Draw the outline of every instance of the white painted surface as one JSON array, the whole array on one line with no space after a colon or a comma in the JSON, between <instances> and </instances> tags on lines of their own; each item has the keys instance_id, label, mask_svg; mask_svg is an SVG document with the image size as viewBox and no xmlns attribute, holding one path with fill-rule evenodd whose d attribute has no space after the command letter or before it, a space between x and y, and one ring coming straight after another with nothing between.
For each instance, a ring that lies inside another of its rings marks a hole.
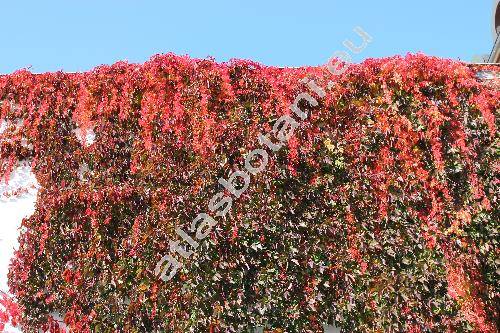
<instances>
[{"instance_id":1,"label":"white painted surface","mask_svg":"<svg viewBox=\"0 0 500 333\"><path fill-rule=\"evenodd\" d=\"M3 180L0 183L0 276L0 289L8 294L7 278L8 268L15 249L18 249L18 238L22 219L28 217L35 211L35 204L38 187L35 177L28 164L23 164L12 173L10 181L6 184ZM24 188L28 189L28 192L23 194L19 197L5 196L5 194ZM22 332L19 330L7 325L4 332Z\"/></svg>"}]
</instances>

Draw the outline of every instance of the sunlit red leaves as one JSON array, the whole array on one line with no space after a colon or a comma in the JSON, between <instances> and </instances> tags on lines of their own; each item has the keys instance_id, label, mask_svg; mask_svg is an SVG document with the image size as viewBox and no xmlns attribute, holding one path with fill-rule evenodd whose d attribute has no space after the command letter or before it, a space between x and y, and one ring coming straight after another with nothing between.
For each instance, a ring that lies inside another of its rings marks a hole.
<instances>
[{"instance_id":1,"label":"sunlit red leaves","mask_svg":"<svg viewBox=\"0 0 500 333\"><path fill-rule=\"evenodd\" d=\"M10 274L10 287L20 304L34 307L23 312L22 320L29 328L39 328L30 311L36 309L55 333L59 326L45 311L47 305L61 307L66 324L78 333L117 326L151 325L143 330L184 331L195 311L190 307L205 298L206 294L182 293L180 283L164 288L151 273L159 253L166 250L175 227L183 224L207 206L209 194L216 190L218 178L241 166L245 154L258 144L258 133L271 131L278 117L291 114L289 107L299 93L310 90L303 79L312 79L327 91L316 107L300 104L310 114L270 162L263 176L254 178L255 189L234 203L234 213L209 240L216 256L201 272L214 292L208 302L224 304L223 311L197 319L206 324L196 329L224 330L219 316L242 309L241 299L231 301L232 293L213 276L226 276L240 267L252 267L251 274L273 253L263 246L283 245L303 221L309 233L297 235L303 248L318 243L331 254L315 252L316 260L324 255L331 262L314 276L286 270L296 265L287 259L290 253L276 253L282 257L270 260L287 289L273 291L278 295L294 295L298 303L311 305L287 317L310 328L317 328L322 304L312 299L318 288L327 285L325 294L338 296L337 305L344 306L343 300L356 282L382 279L365 236L371 232L377 240L386 231L407 232L406 219L411 219L412 238L424 240L414 251L430 251L438 257L445 247L460 240L477 256L464 259L471 268L483 259L475 247L482 245L463 230L477 219L492 215L498 204L494 193L499 183L487 178L499 173L498 162L491 156L497 139L499 92L481 85L474 77L474 71L459 63L419 55L368 60L352 67L343 75L333 79L324 67L274 68L239 60L219 64L210 59L198 60L170 55L155 56L143 65L119 63L76 74L52 73L36 75L23 70L0 78L1 118L20 127L2 135L0 172L6 178L19 160L29 159L41 187L35 214L23 223L24 228ZM462 312L473 327L484 330L492 329L489 321L496 316L486 304L492 300L472 290L484 278L479 274L472 276L454 263L445 267L450 296L459 301ZM445 313L437 318L402 306L400 314L422 319L407 326L411 333L437 327L451 328L461 315ZM179 281L204 284L195 273L181 272ZM96 141L85 144L76 134L92 129ZM273 281L263 286L250 285L245 292L258 297ZM369 318L362 325L376 325L378 314L363 314L358 318ZM373 310L385 305L371 295L366 299ZM41 305L35 293L47 288L47 295ZM247 243L256 247L253 258L241 244ZM453 253L466 250L465 246L446 252L450 261ZM277 236L268 230L283 227L286 232ZM300 219L294 215L308 209L313 210ZM95 302L94 313L87 308L89 301ZM296 263L310 265L306 257ZM381 258L385 250L375 246ZM388 242L403 241L390 236Z\"/></svg>"},{"instance_id":2,"label":"sunlit red leaves","mask_svg":"<svg viewBox=\"0 0 500 333\"><path fill-rule=\"evenodd\" d=\"M6 325L9 324L14 327L20 323L21 319L21 310L18 304L15 303L12 298L11 298L2 292L0 295L0 331L3 331Z\"/></svg>"}]
</instances>

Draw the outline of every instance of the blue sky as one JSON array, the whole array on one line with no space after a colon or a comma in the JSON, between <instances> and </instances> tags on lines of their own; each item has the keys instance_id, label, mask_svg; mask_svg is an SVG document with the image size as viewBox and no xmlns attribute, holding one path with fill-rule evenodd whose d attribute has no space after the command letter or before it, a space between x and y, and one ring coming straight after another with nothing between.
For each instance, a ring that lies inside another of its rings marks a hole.
<instances>
[{"instance_id":1,"label":"blue sky","mask_svg":"<svg viewBox=\"0 0 500 333\"><path fill-rule=\"evenodd\" d=\"M145 62L152 54L172 52L199 58L212 56L221 61L237 58L251 59L268 65L291 66L324 64L336 50L343 50L342 41L346 39L359 40L352 29L359 25L375 39L355 60L359 61L369 57L381 57L420 51L427 54L470 61L475 54L488 54L492 48L491 18L492 0L385 0L275 1L269 0L233 1L167 1L129 0L33 1L12 0L3 2L0 23L2 38L0 45L0 73L9 73L17 69L30 67L33 72L62 70L69 71L83 71L101 64L110 64L120 60L132 62Z\"/></svg>"}]
</instances>

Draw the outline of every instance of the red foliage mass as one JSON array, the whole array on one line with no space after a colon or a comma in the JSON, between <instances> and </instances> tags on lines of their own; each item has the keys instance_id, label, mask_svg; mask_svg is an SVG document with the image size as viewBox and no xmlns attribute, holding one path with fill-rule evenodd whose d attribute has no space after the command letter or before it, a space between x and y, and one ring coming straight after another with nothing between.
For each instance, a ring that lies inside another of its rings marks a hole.
<instances>
[{"instance_id":1,"label":"red foliage mass","mask_svg":"<svg viewBox=\"0 0 500 333\"><path fill-rule=\"evenodd\" d=\"M218 283L211 278L224 260L231 268L239 267L234 253L251 233L264 247L281 242L267 228L274 216L296 216L283 210L310 207L321 227L310 221L312 230L319 230L331 236L317 238L326 254L324 273L290 274L289 265L276 261L281 283L293 286L277 294L294 294L303 306L297 314L286 314L294 324L313 329L330 303L342 308L349 293L361 290L350 285L366 285L365 308L377 311L382 305L380 290L394 274L377 261L386 250L368 245L368 234L380 240L388 229L395 228L402 214L411 224L405 230L425 246L407 249L409 254L430 251L443 270L436 269L436 282L447 284L448 295L411 295L407 304L401 307L399 327L410 332L453 330L464 320L478 332L496 332L498 291L496 263L491 264L491 255L498 256L498 248L488 247L489 237L481 226L498 224L498 116L500 92L477 82L475 70L456 62L418 55L366 61L335 78L324 67L274 68L242 60L220 63L170 55L156 56L142 65L121 62L84 73L61 73L33 74L24 70L0 77L1 118L10 125L0 136L0 172L6 178L20 160L29 160L40 186L35 214L24 221L19 244L9 275L10 290L21 305L22 315L14 311L14 319L30 329L41 327L59 329L49 314L55 310L65 314L65 323L75 331L105 330L117 323L126 331L183 331L202 298L180 292L183 281L193 281L202 276L202 283ZM291 114L289 106L300 92L309 91L300 80L307 77L326 89L331 79L332 83L317 107L309 107L308 117L255 181L251 191L233 206L234 212L211 237L210 243L217 258L208 259L214 266L200 273L185 271L167 289L151 274L156 263L165 252L175 226L189 226L188 220L205 209L218 178L243 165L244 153L258 146L258 134L272 132L274 122L282 115ZM212 306L193 327L212 329L230 324L223 312L238 308L239 303L221 282L215 286L217 297L207 297ZM365 312L352 331L381 326L383 314ZM324 284L330 286L326 294L336 298L314 306L314 294ZM306 268L311 242L301 242L305 257L297 261ZM245 294L260 295L262 287L240 285ZM95 132L95 142L80 141L74 129L80 129L82 136ZM345 227L345 242L330 237ZM448 310L433 313L438 303ZM286 222L275 222L279 228L287 228ZM250 218L258 222L245 229ZM2 311L0 324L8 319ZM387 240L398 242L402 235Z\"/></svg>"}]
</instances>

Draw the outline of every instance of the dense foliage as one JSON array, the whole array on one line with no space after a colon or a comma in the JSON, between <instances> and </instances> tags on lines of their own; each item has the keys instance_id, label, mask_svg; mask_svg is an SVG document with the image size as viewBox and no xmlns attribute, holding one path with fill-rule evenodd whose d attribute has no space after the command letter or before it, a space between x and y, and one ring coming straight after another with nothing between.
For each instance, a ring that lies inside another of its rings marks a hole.
<instances>
[{"instance_id":1,"label":"dense foliage","mask_svg":"<svg viewBox=\"0 0 500 333\"><path fill-rule=\"evenodd\" d=\"M499 90L479 84L472 69L460 63L418 55L366 61L335 77L324 68L273 68L246 61L223 63L162 54L141 65L122 63L99 67L87 73L60 73L34 74L23 70L0 78L1 118L8 127L1 135L0 171L6 178L20 161L29 161L40 185L35 214L22 222L20 245L10 268L9 285L22 313L18 317L27 333L42 328L58 331L54 315L59 313L68 327L77 332L230 332L264 325L287 332L320 332L323 323L334 323L348 332L443 332L497 332L499 294L498 226L499 216ZM263 172L252 176L250 187L240 198L233 198L231 209L171 281L163 282L153 272L158 261L168 250L168 239L179 239L174 229L180 227L187 231L197 213L208 212L210 197L224 189L218 181L237 169L244 170L244 154L261 145L257 139L260 133L271 133L278 117L291 113L289 106L300 92L309 92L319 103L315 107L303 100L299 106L309 114L276 154L269 150L269 163ZM319 97L300 80L307 77L326 89L326 96Z\"/></svg>"}]
</instances>

